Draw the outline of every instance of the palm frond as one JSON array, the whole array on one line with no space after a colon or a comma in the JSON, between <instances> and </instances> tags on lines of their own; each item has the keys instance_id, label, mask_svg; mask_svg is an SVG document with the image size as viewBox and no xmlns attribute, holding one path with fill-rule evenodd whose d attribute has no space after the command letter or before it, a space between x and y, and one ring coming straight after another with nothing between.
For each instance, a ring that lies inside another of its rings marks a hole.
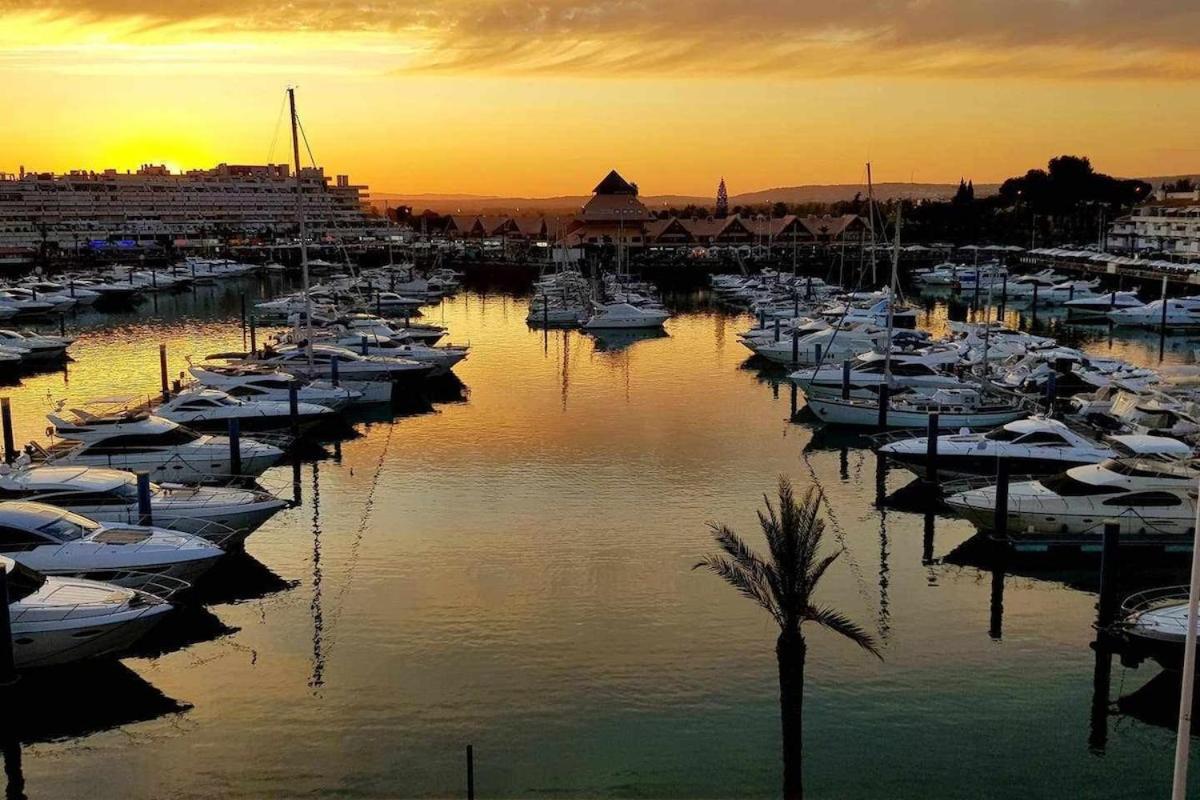
<instances>
[{"instance_id":1,"label":"palm frond","mask_svg":"<svg viewBox=\"0 0 1200 800\"><path fill-rule=\"evenodd\" d=\"M825 557L810 569L804 582L806 586L807 593L810 594L814 591L822 576L833 563L841 556L844 551L842 548Z\"/></svg>"},{"instance_id":2,"label":"palm frond","mask_svg":"<svg viewBox=\"0 0 1200 800\"><path fill-rule=\"evenodd\" d=\"M761 583L740 565L720 556L707 556L692 567L695 569L704 568L712 572L732 586L742 595L754 601L771 614L778 624L783 625L782 616L768 587Z\"/></svg>"},{"instance_id":3,"label":"palm frond","mask_svg":"<svg viewBox=\"0 0 1200 800\"><path fill-rule=\"evenodd\" d=\"M810 607L805 614L806 619L810 620L846 637L881 660L883 659L873 637L860 626L841 613L828 608L818 607Z\"/></svg>"}]
</instances>

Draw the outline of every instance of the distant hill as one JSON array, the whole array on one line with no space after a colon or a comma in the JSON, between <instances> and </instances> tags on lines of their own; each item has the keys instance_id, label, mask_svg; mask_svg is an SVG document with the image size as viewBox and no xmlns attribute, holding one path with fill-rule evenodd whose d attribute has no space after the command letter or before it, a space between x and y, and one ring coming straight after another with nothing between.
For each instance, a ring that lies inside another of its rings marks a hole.
<instances>
[{"instance_id":1,"label":"distant hill","mask_svg":"<svg viewBox=\"0 0 1200 800\"><path fill-rule=\"evenodd\" d=\"M372 204L381 209L386 206L410 205L418 212L428 209L440 213L504 215L547 214L569 215L579 210L591 195L575 195L534 198L463 194L408 194L373 191L370 198ZM755 205L778 202L795 203L829 203L853 199L857 193L867 196L866 184L813 184L773 188L730 196L730 205ZM882 200L901 197L909 199L948 199L954 195L958 184L884 182L874 185L875 196ZM644 195L640 198L652 210L669 207L682 208L687 205L710 206L714 204L714 196L662 195ZM1199 174L1179 175L1139 178L1156 186L1186 177L1200 182ZM980 197L997 193L1000 184L974 184L976 196Z\"/></svg>"}]
</instances>

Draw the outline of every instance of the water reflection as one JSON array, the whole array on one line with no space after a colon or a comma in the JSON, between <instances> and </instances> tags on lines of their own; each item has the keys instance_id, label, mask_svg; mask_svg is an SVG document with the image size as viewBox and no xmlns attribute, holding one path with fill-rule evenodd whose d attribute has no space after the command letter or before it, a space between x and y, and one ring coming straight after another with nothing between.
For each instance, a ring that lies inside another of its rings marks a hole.
<instances>
[{"instance_id":1,"label":"water reflection","mask_svg":"<svg viewBox=\"0 0 1200 800\"><path fill-rule=\"evenodd\" d=\"M659 328L654 329L604 330L595 330L587 332L595 341L595 348L597 352L618 352L628 349L641 342L651 341L670 337L666 330Z\"/></svg>"}]
</instances>

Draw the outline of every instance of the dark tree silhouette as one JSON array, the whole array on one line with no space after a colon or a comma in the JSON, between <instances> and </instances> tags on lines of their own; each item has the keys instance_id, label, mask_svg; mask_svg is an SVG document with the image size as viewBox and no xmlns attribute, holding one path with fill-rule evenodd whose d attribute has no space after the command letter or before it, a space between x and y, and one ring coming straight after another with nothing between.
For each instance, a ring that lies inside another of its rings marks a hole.
<instances>
[{"instance_id":1,"label":"dark tree silhouette","mask_svg":"<svg viewBox=\"0 0 1200 800\"><path fill-rule=\"evenodd\" d=\"M803 797L802 770L803 749L802 721L804 677L807 645L801 628L809 621L840 634L881 659L873 637L838 610L816 604L813 595L822 576L842 553L840 549L824 556L819 556L826 523L819 516L824 494L812 487L798 503L789 479L780 476L777 508L765 496L766 512L758 512L758 519L770 551L767 559L758 554L728 526L712 524L713 537L724 554L707 556L694 567L708 569L769 613L781 629L775 646L779 673L784 772L783 793L785 800L796 800Z\"/></svg>"}]
</instances>

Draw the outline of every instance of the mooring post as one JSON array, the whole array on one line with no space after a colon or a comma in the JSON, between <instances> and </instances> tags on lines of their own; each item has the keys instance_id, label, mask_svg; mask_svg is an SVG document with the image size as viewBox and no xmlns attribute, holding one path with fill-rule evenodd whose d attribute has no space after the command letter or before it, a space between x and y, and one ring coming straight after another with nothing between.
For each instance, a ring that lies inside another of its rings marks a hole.
<instances>
[{"instance_id":1,"label":"mooring post","mask_svg":"<svg viewBox=\"0 0 1200 800\"><path fill-rule=\"evenodd\" d=\"M467 745L466 750L467 772L467 794L468 800L474 800L475 795L474 778L474 770L473 745Z\"/></svg>"},{"instance_id":2,"label":"mooring post","mask_svg":"<svg viewBox=\"0 0 1200 800\"><path fill-rule=\"evenodd\" d=\"M773 327L774 341L779 343L781 336L781 324L780 320L777 316L774 320Z\"/></svg>"},{"instance_id":3,"label":"mooring post","mask_svg":"<svg viewBox=\"0 0 1200 800\"><path fill-rule=\"evenodd\" d=\"M230 418L228 422L229 455L230 459L230 472L232 476L237 477L242 474L240 439L240 424L238 418Z\"/></svg>"},{"instance_id":4,"label":"mooring post","mask_svg":"<svg viewBox=\"0 0 1200 800\"><path fill-rule=\"evenodd\" d=\"M1007 530L1009 482L1009 462L1002 458L997 460L996 495L993 526L995 535L1000 538L1007 538Z\"/></svg>"},{"instance_id":5,"label":"mooring post","mask_svg":"<svg viewBox=\"0 0 1200 800\"><path fill-rule=\"evenodd\" d=\"M822 362L822 346L819 342L814 345L814 377ZM794 354L798 356L798 353Z\"/></svg>"},{"instance_id":6,"label":"mooring post","mask_svg":"<svg viewBox=\"0 0 1200 800\"><path fill-rule=\"evenodd\" d=\"M294 436L298 435L299 431L299 416L298 385L296 381L289 382L288 390L289 416L291 431Z\"/></svg>"},{"instance_id":7,"label":"mooring post","mask_svg":"<svg viewBox=\"0 0 1200 800\"><path fill-rule=\"evenodd\" d=\"M2 426L4 453L4 459L5 463L11 465L14 461L17 455L14 445L14 437L11 413L10 399L7 396L0 399L0 424Z\"/></svg>"},{"instance_id":8,"label":"mooring post","mask_svg":"<svg viewBox=\"0 0 1200 800\"><path fill-rule=\"evenodd\" d=\"M331 356L330 363L331 379L332 385L336 388L340 387L339 364L339 357L335 354Z\"/></svg>"},{"instance_id":9,"label":"mooring post","mask_svg":"<svg viewBox=\"0 0 1200 800\"><path fill-rule=\"evenodd\" d=\"M931 412L928 417L926 454L927 460L926 470L927 474L927 481L936 485L938 480L937 469L939 421L939 412Z\"/></svg>"},{"instance_id":10,"label":"mooring post","mask_svg":"<svg viewBox=\"0 0 1200 800\"><path fill-rule=\"evenodd\" d=\"M758 313L758 318L759 326L758 326L760 330L766 327L765 322L765 312L761 310Z\"/></svg>"},{"instance_id":11,"label":"mooring post","mask_svg":"<svg viewBox=\"0 0 1200 800\"><path fill-rule=\"evenodd\" d=\"M798 391L795 382L789 381L790 385L790 417L794 419L797 413L798 397Z\"/></svg>"},{"instance_id":12,"label":"mooring post","mask_svg":"<svg viewBox=\"0 0 1200 800\"><path fill-rule=\"evenodd\" d=\"M361 355L366 356L368 355L368 338L365 334L360 337L360 345Z\"/></svg>"},{"instance_id":13,"label":"mooring post","mask_svg":"<svg viewBox=\"0 0 1200 800\"><path fill-rule=\"evenodd\" d=\"M1107 626L1114 621L1117 609L1117 582L1119 571L1120 523L1115 519L1109 519L1104 522L1100 576L1100 592L1098 604L1098 617L1100 625Z\"/></svg>"},{"instance_id":14,"label":"mooring post","mask_svg":"<svg viewBox=\"0 0 1200 800\"><path fill-rule=\"evenodd\" d=\"M136 479L138 503L139 525L152 525L152 515L150 485L150 477L148 473L139 471L136 475Z\"/></svg>"},{"instance_id":15,"label":"mooring post","mask_svg":"<svg viewBox=\"0 0 1200 800\"><path fill-rule=\"evenodd\" d=\"M1053 371L1048 376L1046 388L1047 413L1052 413L1054 410L1057 392L1057 373Z\"/></svg>"},{"instance_id":16,"label":"mooring post","mask_svg":"<svg viewBox=\"0 0 1200 800\"><path fill-rule=\"evenodd\" d=\"M807 276L806 283L806 287L805 300L811 300L812 296L812 275Z\"/></svg>"},{"instance_id":17,"label":"mooring post","mask_svg":"<svg viewBox=\"0 0 1200 800\"><path fill-rule=\"evenodd\" d=\"M160 376L162 397L164 403L170 401L167 365L166 344L162 342L159 346Z\"/></svg>"},{"instance_id":18,"label":"mooring post","mask_svg":"<svg viewBox=\"0 0 1200 800\"><path fill-rule=\"evenodd\" d=\"M246 301L246 296L244 292L240 296L240 322L242 337L242 342L243 350L246 346L247 338L247 324Z\"/></svg>"},{"instance_id":19,"label":"mooring post","mask_svg":"<svg viewBox=\"0 0 1200 800\"><path fill-rule=\"evenodd\" d=\"M1031 329L1036 327L1037 323L1037 312L1039 288L1038 284L1034 282L1032 304L1031 312L1032 310Z\"/></svg>"},{"instance_id":20,"label":"mooring post","mask_svg":"<svg viewBox=\"0 0 1200 800\"><path fill-rule=\"evenodd\" d=\"M69 283L69 295L72 299L76 297L76 284L73 278Z\"/></svg>"},{"instance_id":21,"label":"mooring post","mask_svg":"<svg viewBox=\"0 0 1200 800\"><path fill-rule=\"evenodd\" d=\"M799 333L797 330L793 329L791 333L791 363L795 364L799 363Z\"/></svg>"},{"instance_id":22,"label":"mooring post","mask_svg":"<svg viewBox=\"0 0 1200 800\"><path fill-rule=\"evenodd\" d=\"M879 385L878 427L881 431L887 428L888 413L890 398L890 386L885 381Z\"/></svg>"},{"instance_id":23,"label":"mooring post","mask_svg":"<svg viewBox=\"0 0 1200 800\"><path fill-rule=\"evenodd\" d=\"M542 298L543 310L543 327L548 329L549 325L548 306L548 298L544 293Z\"/></svg>"},{"instance_id":24,"label":"mooring post","mask_svg":"<svg viewBox=\"0 0 1200 800\"><path fill-rule=\"evenodd\" d=\"M841 400L848 400L850 396L850 385L851 363L849 359L843 359L842 364L841 391Z\"/></svg>"},{"instance_id":25,"label":"mooring post","mask_svg":"<svg viewBox=\"0 0 1200 800\"><path fill-rule=\"evenodd\" d=\"M997 320L1002 322L1006 312L1008 275L1006 270L1002 278L1002 289L1001 300Z\"/></svg>"},{"instance_id":26,"label":"mooring post","mask_svg":"<svg viewBox=\"0 0 1200 800\"><path fill-rule=\"evenodd\" d=\"M793 319L798 318L799 316L799 298L793 289Z\"/></svg>"},{"instance_id":27,"label":"mooring post","mask_svg":"<svg viewBox=\"0 0 1200 800\"><path fill-rule=\"evenodd\" d=\"M1075 285L1073 281L1068 284L1068 301L1072 301L1074 299Z\"/></svg>"},{"instance_id":28,"label":"mooring post","mask_svg":"<svg viewBox=\"0 0 1200 800\"><path fill-rule=\"evenodd\" d=\"M255 318L252 314L249 318L249 334L250 352L253 354L257 353L256 332L256 322Z\"/></svg>"},{"instance_id":29,"label":"mooring post","mask_svg":"<svg viewBox=\"0 0 1200 800\"><path fill-rule=\"evenodd\" d=\"M0 566L0 686L8 686L15 682L17 678L13 648L13 640L9 601L7 570Z\"/></svg>"},{"instance_id":30,"label":"mooring post","mask_svg":"<svg viewBox=\"0 0 1200 800\"><path fill-rule=\"evenodd\" d=\"M381 295L380 291L377 287L375 290L376 312L377 316L382 316L381 305Z\"/></svg>"}]
</instances>

